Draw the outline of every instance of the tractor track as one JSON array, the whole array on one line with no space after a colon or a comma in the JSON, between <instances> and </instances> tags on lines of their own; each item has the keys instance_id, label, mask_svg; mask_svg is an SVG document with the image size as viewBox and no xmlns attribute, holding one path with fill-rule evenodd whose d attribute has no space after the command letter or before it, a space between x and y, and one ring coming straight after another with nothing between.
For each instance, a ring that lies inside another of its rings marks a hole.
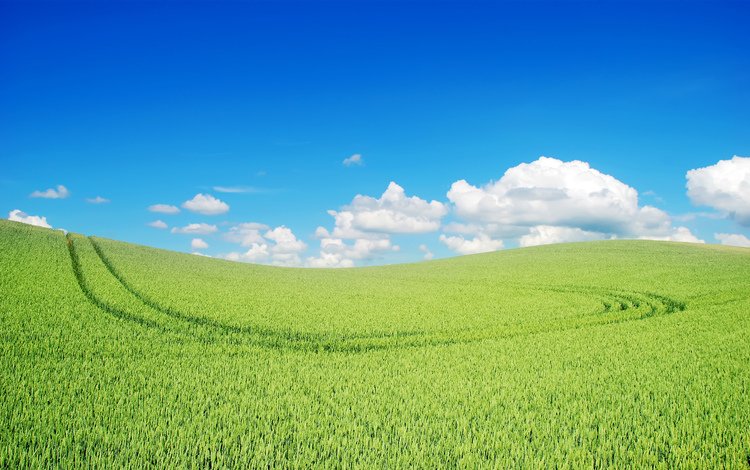
<instances>
[{"instance_id":1,"label":"tractor track","mask_svg":"<svg viewBox=\"0 0 750 470\"><path fill-rule=\"evenodd\" d=\"M189 314L158 303L132 286L106 255L100 245L89 236L78 239L91 244L98 258L122 288L140 303L165 317L166 322L162 323L141 317L109 303L97 296L88 284L72 235L68 233L66 240L75 277L85 296L90 302L115 318L160 331L185 335L202 342L227 341L234 344L250 344L268 348L300 351L357 353L389 349L431 346L445 346L579 329L646 319L656 316L675 313L686 310L685 303L657 293L620 290L594 286L562 285L512 285L516 288L538 294L548 293L574 293L596 298L603 306L597 313L578 316L576 322L569 319L552 322L524 325L516 330L507 331L502 329L465 329L434 332L406 331L402 332L349 335L326 335L225 324L209 318Z\"/></svg>"}]
</instances>

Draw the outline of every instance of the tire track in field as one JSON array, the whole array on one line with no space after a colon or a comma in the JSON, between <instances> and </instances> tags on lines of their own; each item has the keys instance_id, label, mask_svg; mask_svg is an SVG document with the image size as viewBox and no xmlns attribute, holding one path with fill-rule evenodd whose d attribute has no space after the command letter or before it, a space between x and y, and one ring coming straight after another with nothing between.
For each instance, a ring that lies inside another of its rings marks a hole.
<instances>
[{"instance_id":1,"label":"tire track in field","mask_svg":"<svg viewBox=\"0 0 750 470\"><path fill-rule=\"evenodd\" d=\"M68 245L76 278L84 293L91 302L117 318L127 320L166 332L186 334L200 341L228 340L232 343L248 343L269 348L319 352L336 352L355 353L388 349L464 344L495 339L502 339L640 320L685 310L685 303L657 293L621 290L592 286L566 285L511 285L517 289L540 293L573 293L598 299L602 306L598 311L550 322L539 321L515 325L509 331L502 328L483 328L428 332L403 332L336 336L224 324L212 319L188 314L173 308L164 306L135 289L115 267L97 242L90 237L82 238L91 244L99 259L119 284L139 302L171 319L186 324L187 330L177 330L130 313L112 306L96 296L88 286L70 234L68 234ZM217 335L202 336L193 331L196 327L214 331Z\"/></svg>"},{"instance_id":2,"label":"tire track in field","mask_svg":"<svg viewBox=\"0 0 750 470\"><path fill-rule=\"evenodd\" d=\"M162 325L139 316L131 314L125 311L107 303L98 298L88 284L82 270L79 256L74 245L73 237L69 232L66 236L66 243L68 251L70 255L73 271L78 284L87 299L93 304L99 308L117 319L129 321L139 324L146 327L159 329L163 331L165 330Z\"/></svg>"},{"instance_id":3,"label":"tire track in field","mask_svg":"<svg viewBox=\"0 0 750 470\"><path fill-rule=\"evenodd\" d=\"M156 329L164 333L168 332L186 335L203 342L209 341L226 340L233 344L248 343L274 349L286 349L325 352L331 351L358 352L388 348L392 346L386 340L394 338L403 338L422 334L411 332L400 332L389 334L354 335L333 337L293 332L292 334L282 331L262 330L251 327L243 327L224 324L207 318L191 316L170 308L166 308L152 301L130 286L111 265L91 239L82 238L77 242L91 243L98 255L99 259L122 288L126 290L136 301L172 320L183 323L187 328L175 328L135 315L100 298L89 285L72 234L68 234L66 241L76 279L83 292L89 301L115 318L132 322L144 327ZM214 335L199 335L195 327L213 330Z\"/></svg>"},{"instance_id":4,"label":"tire track in field","mask_svg":"<svg viewBox=\"0 0 750 470\"><path fill-rule=\"evenodd\" d=\"M202 316L191 315L161 304L152 299L133 287L124 277L105 254L99 244L89 236L89 241L102 262L115 279L129 292L141 302L155 310L173 318L196 325L209 327L235 334L247 334L275 338L282 337L286 340L295 341L307 341L320 342L329 339L324 335L309 333L302 333L289 330L277 330L252 326L240 326L227 324ZM369 334L338 335L337 340L371 340L422 336L424 333L420 331L404 331L400 332L380 332Z\"/></svg>"}]
</instances>

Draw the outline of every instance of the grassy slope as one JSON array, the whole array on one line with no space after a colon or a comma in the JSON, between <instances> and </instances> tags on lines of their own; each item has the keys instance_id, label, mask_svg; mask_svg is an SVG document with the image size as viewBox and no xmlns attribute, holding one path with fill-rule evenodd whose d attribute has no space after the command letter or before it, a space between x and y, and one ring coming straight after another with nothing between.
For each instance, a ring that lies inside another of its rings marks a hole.
<instances>
[{"instance_id":1,"label":"grassy slope","mask_svg":"<svg viewBox=\"0 0 750 470\"><path fill-rule=\"evenodd\" d=\"M187 464L307 466L310 462L442 466L488 463L538 465L564 464L715 465L746 468L750 451L750 250L666 243L625 241L557 245L406 265L345 270L297 270L235 264L104 240L71 237L86 297L75 276L66 240L62 233L2 221L0 233L0 466L100 463L160 467ZM117 280L96 253L96 246L125 286Z\"/></svg>"}]
</instances>

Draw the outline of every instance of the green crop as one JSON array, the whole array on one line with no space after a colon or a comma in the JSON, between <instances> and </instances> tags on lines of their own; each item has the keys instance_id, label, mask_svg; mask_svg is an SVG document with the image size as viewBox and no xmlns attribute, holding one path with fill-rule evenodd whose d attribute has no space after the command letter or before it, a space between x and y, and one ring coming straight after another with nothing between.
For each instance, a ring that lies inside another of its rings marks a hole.
<instances>
[{"instance_id":1,"label":"green crop","mask_svg":"<svg viewBox=\"0 0 750 470\"><path fill-rule=\"evenodd\" d=\"M404 265L336 270L275 268L209 259L1 221L0 232L0 468L39 467L244 467L422 467L749 467L750 454L750 249L647 241L613 241L555 245Z\"/></svg>"}]
</instances>

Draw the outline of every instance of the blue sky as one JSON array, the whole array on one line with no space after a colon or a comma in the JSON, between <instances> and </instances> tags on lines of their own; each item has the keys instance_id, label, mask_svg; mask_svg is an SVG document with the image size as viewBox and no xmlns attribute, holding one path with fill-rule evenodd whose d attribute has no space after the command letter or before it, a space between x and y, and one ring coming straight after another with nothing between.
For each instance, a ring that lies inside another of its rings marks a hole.
<instances>
[{"instance_id":1,"label":"blue sky","mask_svg":"<svg viewBox=\"0 0 750 470\"><path fill-rule=\"evenodd\" d=\"M746 2L349 2L98 2L54 2L0 2L0 209L4 218L44 217L51 227L170 249L265 263L344 266L416 261L429 252L436 257L549 242L607 238L655 238L743 244L750 235L750 159L750 143L750 5ZM171 233L192 223L217 226L211 234ZM31 197L31 194L64 185L66 198ZM153 204L175 205L181 212L172 215L148 211ZM202 204L181 206L199 194L210 195ZM360 164L343 165L344 159L360 154ZM208 248L191 249L193 239L201 239ZM686 172L703 168L694 174L690 193ZM242 188L246 192L222 192L216 188ZM166 230L147 225L162 220ZM98 195L109 202L86 202Z\"/></svg>"}]
</instances>

